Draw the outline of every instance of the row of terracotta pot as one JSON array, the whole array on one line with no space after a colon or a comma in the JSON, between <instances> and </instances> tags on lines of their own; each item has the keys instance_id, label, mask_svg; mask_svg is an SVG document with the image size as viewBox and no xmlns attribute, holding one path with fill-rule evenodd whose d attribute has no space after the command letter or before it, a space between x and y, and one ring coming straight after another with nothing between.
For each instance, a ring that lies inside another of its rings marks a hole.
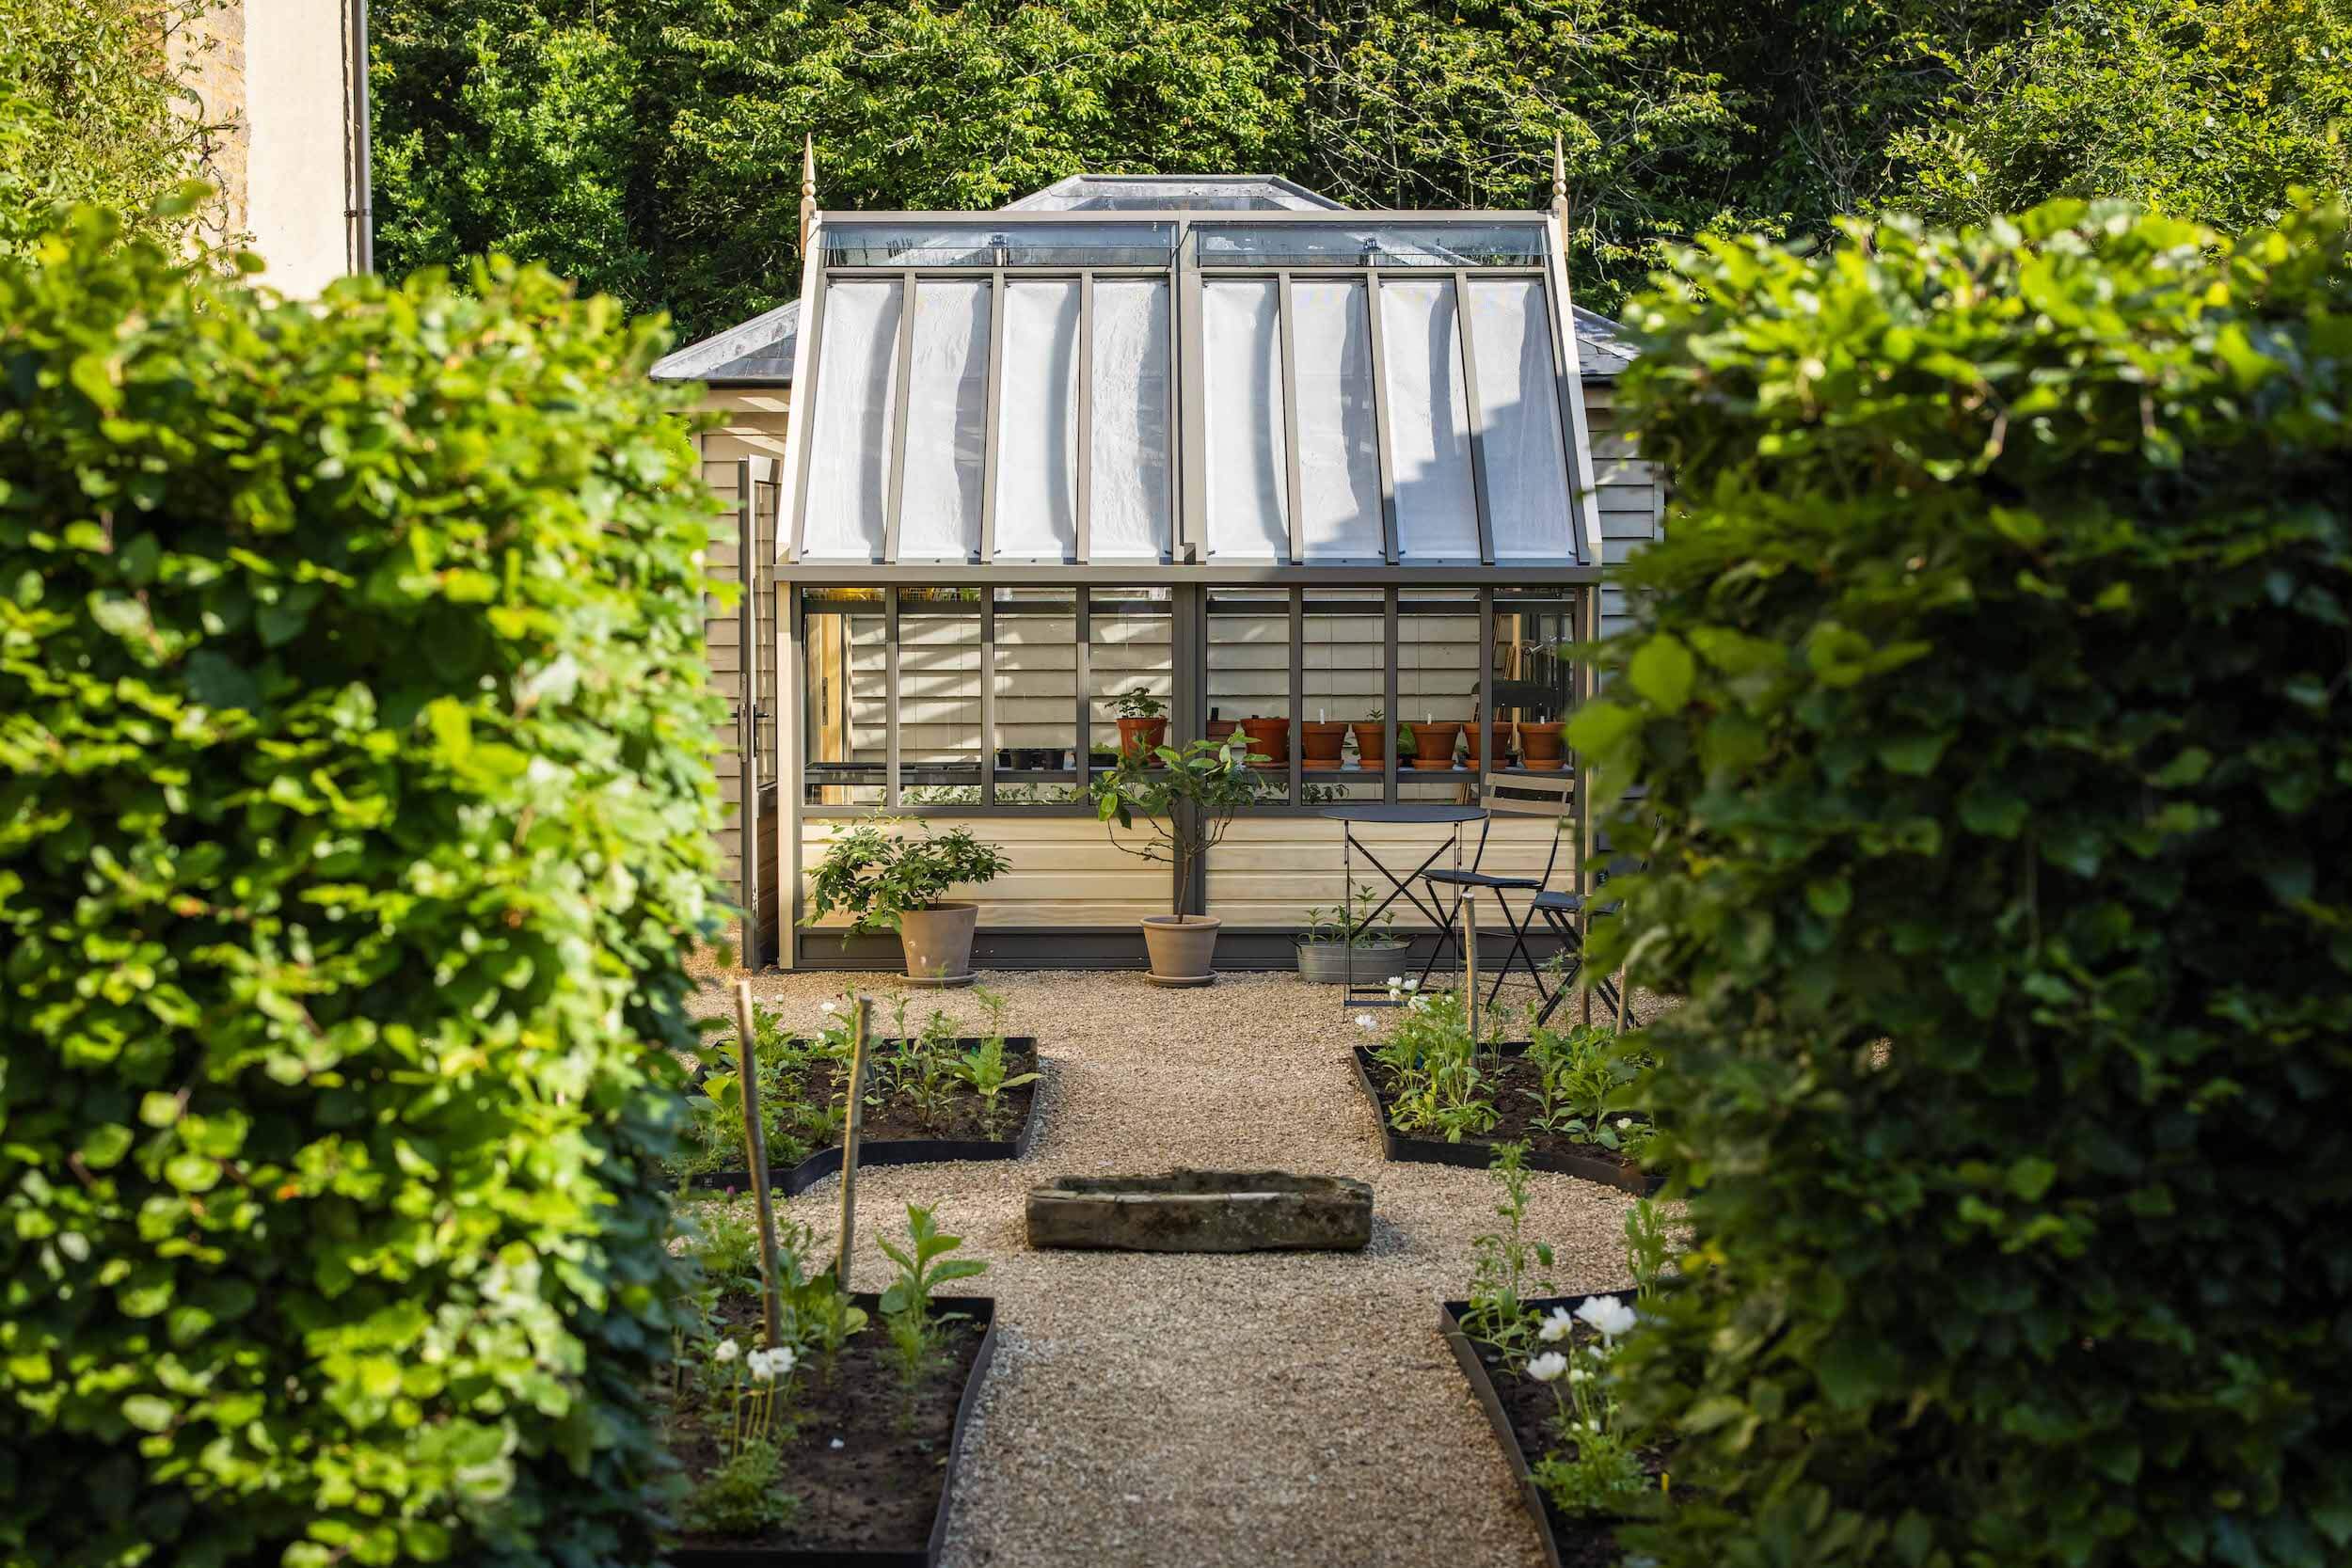
<instances>
[{"instance_id":1,"label":"row of terracotta pot","mask_svg":"<svg viewBox=\"0 0 2352 1568\"><path fill-rule=\"evenodd\" d=\"M1368 767L1385 762L1386 730L1380 722L1310 721L1302 724L1301 767L1311 771L1341 768L1344 739L1352 731L1361 764ZM1411 766L1424 770L1453 768L1456 737L1465 736L1470 764L1479 761L1479 728L1455 721L1425 722L1409 722L1417 749ZM1248 736L1248 755L1265 758L1266 767L1288 766L1290 723L1287 718L1211 721L1207 724L1209 739L1221 741L1238 729ZM1534 770L1558 770L1564 764L1561 722L1521 722L1517 725L1523 762ZM1489 725L1498 759L1511 751L1512 721L1497 721Z\"/></svg>"}]
</instances>

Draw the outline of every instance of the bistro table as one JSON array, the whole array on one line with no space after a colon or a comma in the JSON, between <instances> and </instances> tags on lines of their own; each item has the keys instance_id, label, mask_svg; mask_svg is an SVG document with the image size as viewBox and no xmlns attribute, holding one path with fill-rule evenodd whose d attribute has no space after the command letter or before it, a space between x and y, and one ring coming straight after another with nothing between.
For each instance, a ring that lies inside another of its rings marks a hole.
<instances>
[{"instance_id":1,"label":"bistro table","mask_svg":"<svg viewBox=\"0 0 2352 1568\"><path fill-rule=\"evenodd\" d=\"M1445 911L1433 894L1425 897L1417 886L1422 874L1451 848L1454 870L1461 866L1461 826L1486 819L1486 809L1474 805L1437 802L1344 802L1326 807L1320 815L1343 824L1343 910L1353 907L1348 894L1353 888L1353 855L1361 852L1371 866L1391 883L1392 891L1347 932L1351 940L1381 917L1401 895L1424 914L1440 932L1447 925ZM1400 879L1355 832L1357 824L1448 826L1450 842L1438 844L1411 873ZM1385 984L1360 987L1355 983L1352 961L1343 997L1343 1006L1402 1005L1389 996Z\"/></svg>"}]
</instances>

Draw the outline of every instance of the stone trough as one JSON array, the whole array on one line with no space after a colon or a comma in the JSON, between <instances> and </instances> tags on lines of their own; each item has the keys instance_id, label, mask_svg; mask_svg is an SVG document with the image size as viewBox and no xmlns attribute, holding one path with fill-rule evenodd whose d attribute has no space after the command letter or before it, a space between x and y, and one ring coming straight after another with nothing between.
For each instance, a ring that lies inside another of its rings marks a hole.
<instances>
[{"instance_id":1,"label":"stone trough","mask_svg":"<svg viewBox=\"0 0 2352 1568\"><path fill-rule=\"evenodd\" d=\"M1026 1205L1026 1236L1032 1248L1073 1248L1170 1252L1241 1252L1260 1250L1362 1250L1370 1240L1373 1192L1368 1184L1356 1179L1273 1172L1223 1172L1180 1169L1159 1176L1067 1177L1029 1191Z\"/></svg>"}]
</instances>

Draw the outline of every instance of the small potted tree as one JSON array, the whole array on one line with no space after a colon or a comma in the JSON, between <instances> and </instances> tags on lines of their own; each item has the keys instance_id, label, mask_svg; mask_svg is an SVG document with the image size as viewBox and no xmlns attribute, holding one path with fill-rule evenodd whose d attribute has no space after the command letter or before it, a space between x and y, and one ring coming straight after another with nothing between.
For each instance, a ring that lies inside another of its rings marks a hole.
<instances>
[{"instance_id":1,"label":"small potted tree","mask_svg":"<svg viewBox=\"0 0 2352 1568\"><path fill-rule=\"evenodd\" d=\"M954 887L985 884L1010 868L998 847L979 841L968 828L957 827L943 832L894 832L903 820L876 817L837 832L812 877L811 891L815 917L839 909L851 918L843 937L889 928L900 935L907 977L917 986L953 987L970 985L976 977L970 963L977 913L976 903L946 901L944 895Z\"/></svg>"},{"instance_id":2,"label":"small potted tree","mask_svg":"<svg viewBox=\"0 0 2352 1568\"><path fill-rule=\"evenodd\" d=\"M1167 725L1165 703L1146 687L1137 687L1117 696L1113 701L1120 736L1120 751L1122 756L1149 755L1165 742Z\"/></svg>"},{"instance_id":3,"label":"small potted tree","mask_svg":"<svg viewBox=\"0 0 2352 1568\"><path fill-rule=\"evenodd\" d=\"M1234 816L1257 799L1261 780L1246 762L1245 737L1235 735L1221 743L1197 738L1179 750L1164 746L1150 753L1122 752L1116 768L1096 777L1091 786L1098 814L1118 847L1141 859L1172 866L1176 890L1170 915L1145 917L1142 922L1152 984L1173 987L1202 986L1214 980L1213 958L1220 918L1189 912L1192 870L1223 837ZM1142 840L1121 839L1117 829L1133 830L1139 816L1150 832Z\"/></svg>"}]
</instances>

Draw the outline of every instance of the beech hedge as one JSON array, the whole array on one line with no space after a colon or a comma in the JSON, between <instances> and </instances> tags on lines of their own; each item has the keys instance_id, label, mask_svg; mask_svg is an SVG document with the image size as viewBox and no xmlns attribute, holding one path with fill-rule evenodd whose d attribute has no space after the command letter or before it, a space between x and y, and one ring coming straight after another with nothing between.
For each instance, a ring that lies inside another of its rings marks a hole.
<instances>
[{"instance_id":1,"label":"beech hedge","mask_svg":"<svg viewBox=\"0 0 2352 1568\"><path fill-rule=\"evenodd\" d=\"M0 276L0 1560L12 1564L649 1563L668 1471L641 1391L669 1345L675 1280L661 1160L675 1139L678 1072L664 1048L690 1042L684 956L719 928L699 564L711 511L671 394L644 380L660 332L532 268L339 283L314 307L188 271L87 214Z\"/></svg>"},{"instance_id":2,"label":"beech hedge","mask_svg":"<svg viewBox=\"0 0 2352 1568\"><path fill-rule=\"evenodd\" d=\"M2236 240L2114 207L2062 203L1954 236L1888 220L1812 256L1728 240L1690 254L1628 316L1644 355L1624 391L1640 441L1678 484L1666 541L1629 568L1637 627L1606 652L1611 697L1578 717L1572 736L1617 784L1646 786L1613 808L1612 832L1642 863L1597 950L1688 1001L1647 1032L1662 1163L1691 1204L1690 1279L1628 1349L1631 1407L1676 1438L1671 1512L1626 1538L1677 1568L2337 1565L2352 1560L2352 264L2344 213L2308 208Z\"/></svg>"}]
</instances>

